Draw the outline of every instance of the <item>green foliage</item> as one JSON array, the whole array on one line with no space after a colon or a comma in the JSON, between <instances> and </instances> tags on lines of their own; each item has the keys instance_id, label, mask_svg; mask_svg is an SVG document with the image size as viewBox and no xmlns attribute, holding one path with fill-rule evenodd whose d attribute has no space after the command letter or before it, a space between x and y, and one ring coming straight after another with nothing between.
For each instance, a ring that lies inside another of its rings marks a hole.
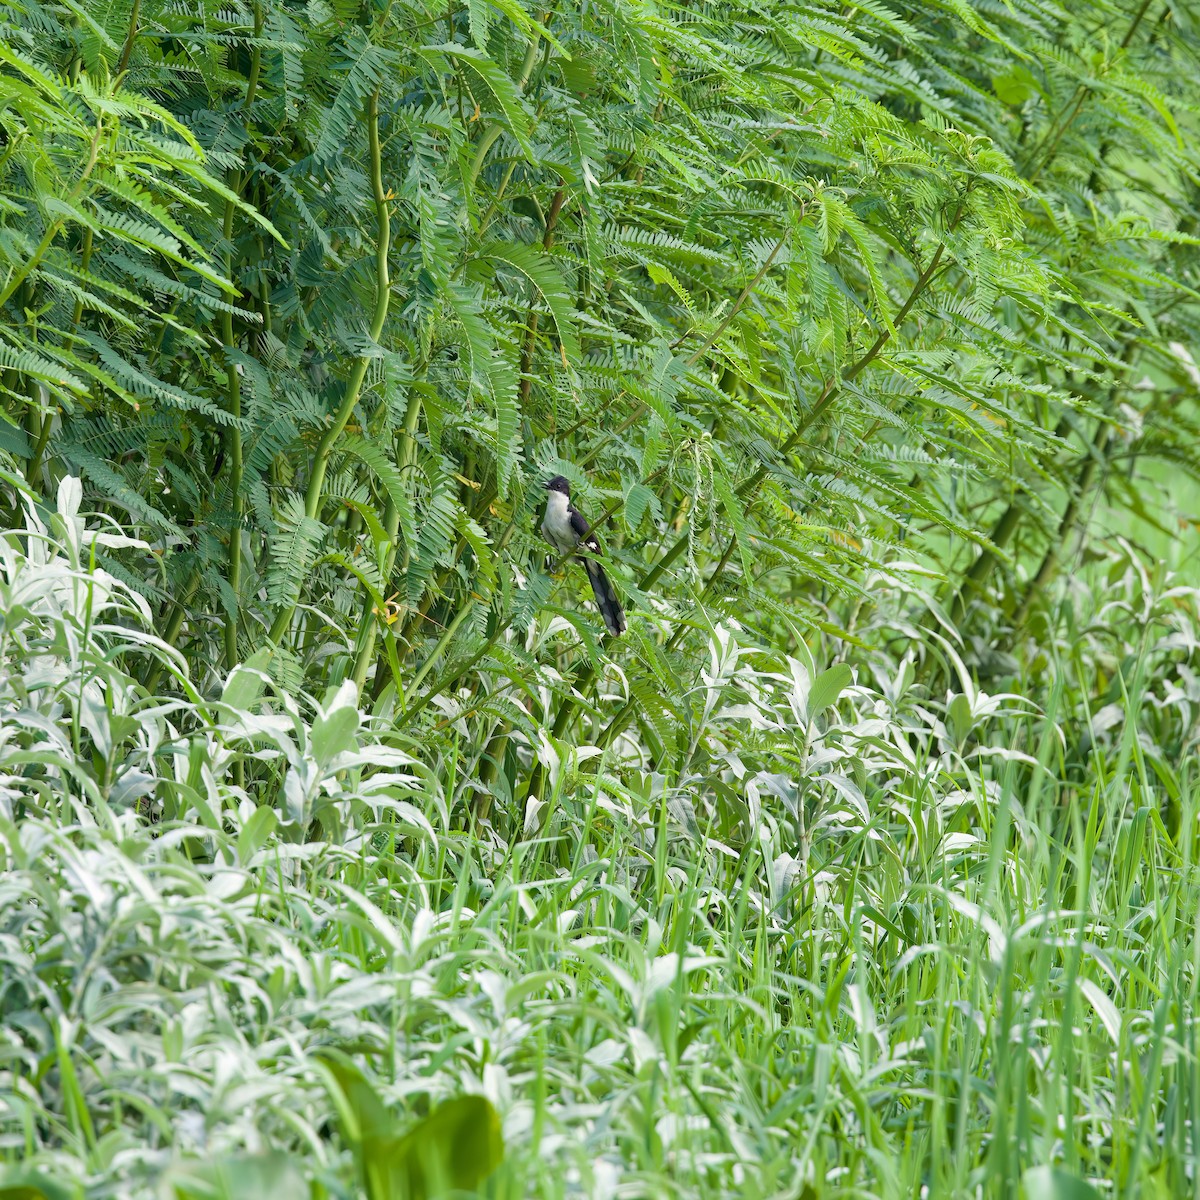
<instances>
[{"instance_id":1,"label":"green foliage","mask_svg":"<svg viewBox=\"0 0 1200 1200\"><path fill-rule=\"evenodd\" d=\"M1183 485L1200 482L1197 15L1191 3L837 4L449 3L11 3L0 10L0 499L4 514L1 856L14 879L0 1012L18 1028L0 1062L17 1100L0 1114L3 1156L51 1163L98 1195L174 1188L181 1197L307 1185L315 1196L370 1186L362 1142L332 1106L329 1062L345 1063L386 1116L387 1163L420 1193L404 1137L420 1113L484 1094L506 1129L490 1195L581 1194L669 1186L684 1194L974 1194L971 1189L1191 1187L1189 1041L1166 1030L1195 1000L1183 919L1193 903L1194 593L1153 565L1190 520ZM564 473L598 528L630 630L606 640L576 563L551 565L537 530L543 478ZM481 1118L480 1162L497 1163L491 1123ZM252 1127L235 1126L238 1088L251 1095Z\"/></svg>"},{"instance_id":2,"label":"green foliage","mask_svg":"<svg viewBox=\"0 0 1200 1200\"><path fill-rule=\"evenodd\" d=\"M1097 1200L1099 1193L1088 1184L1058 1169L1046 1167L1037 1167L1025 1173L1023 1184L1027 1200Z\"/></svg>"},{"instance_id":3,"label":"green foliage","mask_svg":"<svg viewBox=\"0 0 1200 1200\"><path fill-rule=\"evenodd\" d=\"M171 1200L234 1200L246 1196L278 1196L302 1194L303 1182L295 1166L284 1154L232 1155L215 1163L195 1163L174 1171L169 1180Z\"/></svg>"},{"instance_id":4,"label":"green foliage","mask_svg":"<svg viewBox=\"0 0 1200 1200\"><path fill-rule=\"evenodd\" d=\"M1112 12L1107 50L1051 5L985 16L968 7L777 9L721 4L663 18L624 4L529 13L516 6L388 7L356 21L258 3L222 10L6 9L4 207L7 439L38 488L79 472L93 502L138 525L163 559L162 623L193 661L235 660L269 628L305 671L377 674L380 598L400 605L396 663L415 672L451 622L482 601L472 626L528 623L528 595L492 581L537 570L529 510L541 472L585 464L609 519L615 572L641 611L650 592L672 598L660 616L678 630L753 611L774 637L781 571L847 594L896 541L920 535L953 614L999 600L987 621L1029 618L1095 487L1145 514L1142 490L1107 464L1161 457L1191 470L1195 417L1178 398L1197 315L1187 22ZM821 618L803 595L787 596L787 622L810 628ZM484 670L499 663L466 637L451 652ZM654 673L644 654L623 669ZM699 648L684 634L669 653Z\"/></svg>"},{"instance_id":5,"label":"green foliage","mask_svg":"<svg viewBox=\"0 0 1200 1200\"><path fill-rule=\"evenodd\" d=\"M229 674L217 701L199 695L180 656L146 627L152 615L137 593L91 562L101 550L146 551L78 517L79 487L68 479L51 514L26 495L27 531L0 543L0 938L5 966L0 992L0 1144L16 1194L205 1197L290 1194L435 1196L455 1187L495 1197L607 1194L624 1179L703 1196L841 1195L848 1186L898 1200L917 1191L1084 1196L1107 1185L1160 1196L1185 1192L1194 1161L1186 1131L1196 1118L1188 1033L1198 982L1189 966L1198 904L1195 651L1196 588L1162 588L1136 559L1113 557L1075 595L1065 634L1017 682L1024 693L1052 674L1050 710L979 688L962 665L958 689L939 701L916 679L915 652L862 651L829 667L715 630L670 722L648 705L638 753L662 757L664 770L633 770L624 740L609 751L552 737L500 694L440 713L455 730L485 720L539 740L547 790L500 843L508 803L497 786L490 823L478 797L505 776L506 736L451 750L404 741L393 721L362 713L352 683L298 698L271 682L269 647ZM175 697L148 695L134 679L150 660L172 675ZM860 631L866 641L913 637L900 620ZM894 583L877 587L881 610L917 594ZM624 698L622 679L602 680L600 707Z\"/></svg>"},{"instance_id":6,"label":"green foliage","mask_svg":"<svg viewBox=\"0 0 1200 1200\"><path fill-rule=\"evenodd\" d=\"M367 1197L382 1199L426 1200L430 1197L474 1190L499 1167L503 1157L503 1142L498 1115L490 1102L482 1096L466 1096L444 1101L405 1132L400 1133L393 1118L360 1071L351 1064L336 1058L324 1065L330 1088L348 1139L354 1146Z\"/></svg>"}]
</instances>

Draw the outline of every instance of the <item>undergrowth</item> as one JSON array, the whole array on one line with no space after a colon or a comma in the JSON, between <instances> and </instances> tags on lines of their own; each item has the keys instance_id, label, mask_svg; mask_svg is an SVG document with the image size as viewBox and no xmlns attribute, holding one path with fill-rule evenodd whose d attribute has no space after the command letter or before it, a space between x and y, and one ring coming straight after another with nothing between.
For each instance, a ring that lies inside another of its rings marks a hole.
<instances>
[{"instance_id":1,"label":"undergrowth","mask_svg":"<svg viewBox=\"0 0 1200 1200\"><path fill-rule=\"evenodd\" d=\"M329 1196L435 1194L396 1159L403 1133L452 1097L482 1096L503 1133L486 1196L939 1196L1091 1194L1189 1195L1195 1185L1197 810L1194 782L1196 593L1113 557L1102 593L1077 584L1059 617L1071 636L1046 645L1040 703L976 689L964 666L957 692L928 694L917 653L780 656L730 624L713 630L707 664L694 682L704 718L669 769L643 772L633 743L525 746L547 762L547 791L506 839L476 811L464 752L409 743L363 707L350 682L321 697L287 695L252 659L206 696L149 625L144 600L94 563L95 550L124 540L78 516L79 487L68 479L52 515L26 497L27 531L3 539L0 782L0 1148L10 1164L3 1195ZM149 693L135 681L149 657L177 684L169 696ZM393 1113L397 1137L367 1136L364 1112ZM880 605L901 614L913 594Z\"/></svg>"}]
</instances>

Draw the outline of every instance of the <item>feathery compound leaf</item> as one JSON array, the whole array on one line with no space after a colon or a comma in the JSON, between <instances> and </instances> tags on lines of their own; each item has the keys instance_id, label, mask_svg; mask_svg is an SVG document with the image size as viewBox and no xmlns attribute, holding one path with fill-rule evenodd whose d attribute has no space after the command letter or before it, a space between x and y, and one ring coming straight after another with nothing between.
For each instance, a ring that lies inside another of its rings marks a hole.
<instances>
[{"instance_id":1,"label":"feathery compound leaf","mask_svg":"<svg viewBox=\"0 0 1200 1200\"><path fill-rule=\"evenodd\" d=\"M410 555L419 556L419 535L411 496L403 476L384 448L357 435L346 435L339 443L339 452L356 458L371 470L399 515L399 529Z\"/></svg>"},{"instance_id":2,"label":"feathery compound leaf","mask_svg":"<svg viewBox=\"0 0 1200 1200\"><path fill-rule=\"evenodd\" d=\"M578 362L580 352L573 305L565 284L552 256L533 246L513 243L490 243L476 252L479 259L507 265L527 280L541 297L550 313L568 363Z\"/></svg>"},{"instance_id":3,"label":"feathery compound leaf","mask_svg":"<svg viewBox=\"0 0 1200 1200\"><path fill-rule=\"evenodd\" d=\"M496 340L494 329L482 314L479 299L457 284L452 284L446 289L445 298L466 333L473 382L484 390L492 402L496 418L496 466L501 498L507 496L517 452L516 441L520 417L518 397L518 372Z\"/></svg>"},{"instance_id":4,"label":"feathery compound leaf","mask_svg":"<svg viewBox=\"0 0 1200 1200\"><path fill-rule=\"evenodd\" d=\"M428 57L443 55L466 66L475 77L483 83L494 99L505 127L517 142L526 158L533 161L535 154L530 138L531 123L518 89L511 78L482 50L454 43L422 47L419 53Z\"/></svg>"},{"instance_id":5,"label":"feathery compound leaf","mask_svg":"<svg viewBox=\"0 0 1200 1200\"><path fill-rule=\"evenodd\" d=\"M277 531L271 540L270 568L267 577L268 597L272 604L281 606L296 599L314 564L326 531L320 522L306 515L303 498L291 494L277 508L275 518Z\"/></svg>"},{"instance_id":6,"label":"feathery compound leaf","mask_svg":"<svg viewBox=\"0 0 1200 1200\"><path fill-rule=\"evenodd\" d=\"M388 49L371 43L364 32L355 29L348 42L344 59L334 66L341 76L339 91L332 104L321 115L321 132L312 153L317 160L328 159L343 152L348 142L353 141L352 132L360 123L364 104L368 96L381 84L386 70L395 64L395 56Z\"/></svg>"},{"instance_id":7,"label":"feathery compound leaf","mask_svg":"<svg viewBox=\"0 0 1200 1200\"><path fill-rule=\"evenodd\" d=\"M713 474L713 486L722 507L733 528L737 548L744 576L748 579L751 575L753 558L751 551L749 532L747 528L743 506L735 491L730 485L721 470L715 470Z\"/></svg>"}]
</instances>

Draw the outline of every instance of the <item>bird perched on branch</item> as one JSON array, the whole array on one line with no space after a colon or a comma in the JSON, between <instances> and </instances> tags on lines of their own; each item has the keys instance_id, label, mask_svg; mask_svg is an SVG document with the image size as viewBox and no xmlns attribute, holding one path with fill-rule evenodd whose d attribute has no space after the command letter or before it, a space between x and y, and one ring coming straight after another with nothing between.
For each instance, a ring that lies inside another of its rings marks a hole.
<instances>
[{"instance_id":1,"label":"bird perched on branch","mask_svg":"<svg viewBox=\"0 0 1200 1200\"><path fill-rule=\"evenodd\" d=\"M621 606L611 583L597 559L591 556L601 554L599 542L591 530L590 524L570 501L570 484L566 478L559 474L543 485L548 492L547 506L541 529L548 542L562 555L576 553L582 547L585 552L579 555L587 572L599 612L609 633L615 637L625 631L626 623Z\"/></svg>"}]
</instances>

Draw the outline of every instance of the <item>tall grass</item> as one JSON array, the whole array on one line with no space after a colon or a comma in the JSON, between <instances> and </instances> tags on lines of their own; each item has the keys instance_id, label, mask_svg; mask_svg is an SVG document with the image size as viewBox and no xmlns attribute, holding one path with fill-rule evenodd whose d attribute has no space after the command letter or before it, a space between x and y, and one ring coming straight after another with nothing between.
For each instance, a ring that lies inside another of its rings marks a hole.
<instances>
[{"instance_id":1,"label":"tall grass","mask_svg":"<svg viewBox=\"0 0 1200 1200\"><path fill-rule=\"evenodd\" d=\"M325 697L289 698L253 661L202 694L175 653L148 630L146 607L95 559L125 542L84 526L70 480L52 517L29 504L29 527L0 541L0 1159L0 1197L448 1195L462 1154L479 1156L489 1197L1197 1196L1197 914L1194 653L1196 596L1114 558L1099 596L1077 579L1065 594L1060 635L1022 683L1045 704L977 691L963 670L958 694L926 695L915 651L856 655L850 668L784 658L717 629L699 688L705 717L688 750L659 772L640 772L632 743L546 750L548 789L511 839L471 810L466 755L437 764L362 709L351 683ZM441 1175L413 1167L413 1127L428 1150L447 1129L439 1103L479 1095ZM174 697L148 695L133 680L145 655L159 660ZM503 1155L478 1148L493 1110L503 1132Z\"/></svg>"}]
</instances>

